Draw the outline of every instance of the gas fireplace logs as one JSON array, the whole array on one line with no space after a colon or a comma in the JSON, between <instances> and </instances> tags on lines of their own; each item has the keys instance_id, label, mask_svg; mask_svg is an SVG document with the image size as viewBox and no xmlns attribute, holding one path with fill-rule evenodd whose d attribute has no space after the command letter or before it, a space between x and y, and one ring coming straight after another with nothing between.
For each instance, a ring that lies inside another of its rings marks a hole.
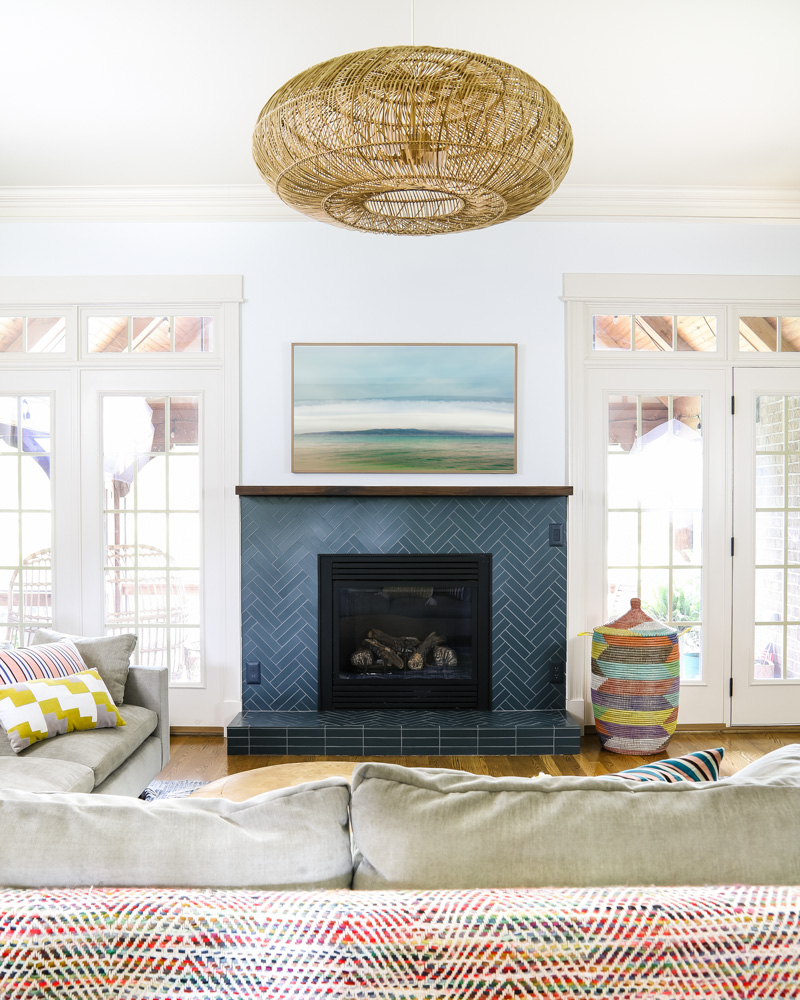
<instances>
[{"instance_id":1,"label":"gas fireplace logs","mask_svg":"<svg viewBox=\"0 0 800 1000\"><path fill-rule=\"evenodd\" d=\"M393 636L378 629L371 629L362 641L362 645L350 656L350 664L355 670L363 672L384 672L388 669L405 670L422 670L426 665L447 666L456 666L458 657L453 649L445 645L446 637L431 631L422 641L413 636Z\"/></svg>"}]
</instances>

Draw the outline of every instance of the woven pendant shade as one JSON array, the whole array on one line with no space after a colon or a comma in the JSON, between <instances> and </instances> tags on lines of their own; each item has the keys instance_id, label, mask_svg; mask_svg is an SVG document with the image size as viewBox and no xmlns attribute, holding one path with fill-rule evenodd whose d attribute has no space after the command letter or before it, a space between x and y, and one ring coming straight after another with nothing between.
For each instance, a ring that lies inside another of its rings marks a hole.
<instances>
[{"instance_id":1,"label":"woven pendant shade","mask_svg":"<svg viewBox=\"0 0 800 1000\"><path fill-rule=\"evenodd\" d=\"M287 204L315 219L359 231L415 235L428 235L482 228L520 216L538 206L558 187L570 164L573 142L570 124L550 92L522 70L492 58L463 51L421 46L377 48L345 55L314 66L290 80L271 97L259 115L253 138L253 157L268 186Z\"/></svg>"}]
</instances>

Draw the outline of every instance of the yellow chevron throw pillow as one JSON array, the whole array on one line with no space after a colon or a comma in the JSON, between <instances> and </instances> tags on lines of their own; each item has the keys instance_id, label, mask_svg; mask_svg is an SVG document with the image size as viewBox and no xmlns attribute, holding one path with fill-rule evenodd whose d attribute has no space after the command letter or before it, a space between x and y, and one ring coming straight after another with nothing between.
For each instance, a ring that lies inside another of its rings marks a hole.
<instances>
[{"instance_id":1,"label":"yellow chevron throw pillow","mask_svg":"<svg viewBox=\"0 0 800 1000\"><path fill-rule=\"evenodd\" d=\"M125 724L98 672L93 669L63 677L45 678L0 686L0 723L7 733L11 747L17 753L35 743L70 731L124 726Z\"/></svg>"}]
</instances>

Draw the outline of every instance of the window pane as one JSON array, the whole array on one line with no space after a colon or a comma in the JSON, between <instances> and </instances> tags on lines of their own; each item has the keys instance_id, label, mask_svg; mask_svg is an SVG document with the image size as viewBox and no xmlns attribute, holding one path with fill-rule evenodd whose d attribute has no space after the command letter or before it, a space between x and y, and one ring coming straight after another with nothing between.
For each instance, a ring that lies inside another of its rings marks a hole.
<instances>
[{"instance_id":1,"label":"window pane","mask_svg":"<svg viewBox=\"0 0 800 1000\"><path fill-rule=\"evenodd\" d=\"M19 502L19 486L18 477L19 459L16 454L0 454L0 510L6 510L10 509L17 510Z\"/></svg>"},{"instance_id":2,"label":"window pane","mask_svg":"<svg viewBox=\"0 0 800 1000\"><path fill-rule=\"evenodd\" d=\"M597 351L612 350L623 350L630 351L631 345L632 316L593 316L593 350Z\"/></svg>"},{"instance_id":3,"label":"window pane","mask_svg":"<svg viewBox=\"0 0 800 1000\"><path fill-rule=\"evenodd\" d=\"M638 574L637 569L608 569L608 607L607 616L609 621L619 617L630 609L630 599L639 595Z\"/></svg>"},{"instance_id":4,"label":"window pane","mask_svg":"<svg viewBox=\"0 0 800 1000\"><path fill-rule=\"evenodd\" d=\"M200 503L200 456L175 454L170 456L169 486L170 508L177 510L198 510Z\"/></svg>"},{"instance_id":5,"label":"window pane","mask_svg":"<svg viewBox=\"0 0 800 1000\"><path fill-rule=\"evenodd\" d=\"M645 350L656 351L673 351L673 316L635 316L634 321L634 346L637 351Z\"/></svg>"},{"instance_id":6,"label":"window pane","mask_svg":"<svg viewBox=\"0 0 800 1000\"><path fill-rule=\"evenodd\" d=\"M213 317L175 317L174 321L175 333L174 351L179 352L206 352L214 350L213 337Z\"/></svg>"},{"instance_id":7,"label":"window pane","mask_svg":"<svg viewBox=\"0 0 800 1000\"><path fill-rule=\"evenodd\" d=\"M169 515L170 545L171 561L175 565L189 568L199 566L200 558L199 514L195 513L178 513Z\"/></svg>"},{"instance_id":8,"label":"window pane","mask_svg":"<svg viewBox=\"0 0 800 1000\"><path fill-rule=\"evenodd\" d=\"M670 618L669 591L669 571L665 569L642 569L641 574L641 597L643 609L650 615L664 622L669 622Z\"/></svg>"},{"instance_id":9,"label":"window pane","mask_svg":"<svg viewBox=\"0 0 800 1000\"><path fill-rule=\"evenodd\" d=\"M23 340L24 322L24 317L0 317L0 353L21 352L24 350Z\"/></svg>"},{"instance_id":10,"label":"window pane","mask_svg":"<svg viewBox=\"0 0 800 1000\"><path fill-rule=\"evenodd\" d=\"M19 513L1 512L0 517L0 565L8 566L19 565L20 559L19 522Z\"/></svg>"},{"instance_id":11,"label":"window pane","mask_svg":"<svg viewBox=\"0 0 800 1000\"><path fill-rule=\"evenodd\" d=\"M170 323L168 317L153 317L145 318L133 317L132 322L132 351L137 352L169 352L171 348L170 339Z\"/></svg>"},{"instance_id":12,"label":"window pane","mask_svg":"<svg viewBox=\"0 0 800 1000\"><path fill-rule=\"evenodd\" d=\"M99 353L116 353L128 351L128 342L129 324L128 317L89 317L88 322L88 348L90 352Z\"/></svg>"},{"instance_id":13,"label":"window pane","mask_svg":"<svg viewBox=\"0 0 800 1000\"><path fill-rule=\"evenodd\" d=\"M786 660L786 677L792 679L800 679L800 626L788 626L787 631Z\"/></svg>"},{"instance_id":14,"label":"window pane","mask_svg":"<svg viewBox=\"0 0 800 1000\"><path fill-rule=\"evenodd\" d=\"M669 565L669 538L670 522L669 511L643 511L641 515L641 565L646 566L660 566Z\"/></svg>"},{"instance_id":15,"label":"window pane","mask_svg":"<svg viewBox=\"0 0 800 1000\"><path fill-rule=\"evenodd\" d=\"M607 556L609 566L634 566L638 564L638 530L639 515L635 513L627 513L609 512L608 519L608 533Z\"/></svg>"},{"instance_id":16,"label":"window pane","mask_svg":"<svg viewBox=\"0 0 800 1000\"><path fill-rule=\"evenodd\" d=\"M196 452L199 440L199 402L197 397L172 397L170 401L170 422L169 445L170 449Z\"/></svg>"},{"instance_id":17,"label":"window pane","mask_svg":"<svg viewBox=\"0 0 800 1000\"><path fill-rule=\"evenodd\" d=\"M781 352L796 352L800 351L800 317L781 317Z\"/></svg>"},{"instance_id":18,"label":"window pane","mask_svg":"<svg viewBox=\"0 0 800 1000\"><path fill-rule=\"evenodd\" d=\"M757 512L755 516L755 560L757 564L784 564L784 516L782 512Z\"/></svg>"},{"instance_id":19,"label":"window pane","mask_svg":"<svg viewBox=\"0 0 800 1000\"><path fill-rule=\"evenodd\" d=\"M716 351L716 316L677 316L676 321L676 329L677 351L703 352Z\"/></svg>"},{"instance_id":20,"label":"window pane","mask_svg":"<svg viewBox=\"0 0 800 1000\"><path fill-rule=\"evenodd\" d=\"M51 510L51 486L49 477L50 457L22 455L20 463L21 481L21 499L23 508L31 510Z\"/></svg>"},{"instance_id":21,"label":"window pane","mask_svg":"<svg viewBox=\"0 0 800 1000\"><path fill-rule=\"evenodd\" d=\"M759 395L757 399L756 410L755 445L758 452L771 451L782 451L784 447L784 398L780 396Z\"/></svg>"},{"instance_id":22,"label":"window pane","mask_svg":"<svg viewBox=\"0 0 800 1000\"><path fill-rule=\"evenodd\" d=\"M147 513L143 512L138 514L138 544L142 553L147 552L152 565L167 565L167 516L163 513Z\"/></svg>"},{"instance_id":23,"label":"window pane","mask_svg":"<svg viewBox=\"0 0 800 1000\"><path fill-rule=\"evenodd\" d=\"M784 602L784 573L783 569L762 569L755 569L755 617L757 621L783 620Z\"/></svg>"},{"instance_id":24,"label":"window pane","mask_svg":"<svg viewBox=\"0 0 800 1000\"><path fill-rule=\"evenodd\" d=\"M702 556L702 510L687 511L683 510L674 510L672 517L673 547L673 563L677 565L685 564L697 564L701 562Z\"/></svg>"},{"instance_id":25,"label":"window pane","mask_svg":"<svg viewBox=\"0 0 800 1000\"><path fill-rule=\"evenodd\" d=\"M756 455L756 507L784 507L784 456L768 455Z\"/></svg>"},{"instance_id":26,"label":"window pane","mask_svg":"<svg viewBox=\"0 0 800 1000\"><path fill-rule=\"evenodd\" d=\"M171 591L174 595L175 607L184 611L184 616L179 620L184 620L191 625L197 625L201 622L200 611L200 575L199 570L183 570L179 571L171 571L169 575Z\"/></svg>"},{"instance_id":27,"label":"window pane","mask_svg":"<svg viewBox=\"0 0 800 1000\"><path fill-rule=\"evenodd\" d=\"M788 621L800 621L800 569L794 568L787 569L786 592L786 602L787 604L786 617Z\"/></svg>"},{"instance_id":28,"label":"window pane","mask_svg":"<svg viewBox=\"0 0 800 1000\"><path fill-rule=\"evenodd\" d=\"M132 625L136 625L136 575L134 571L120 568L105 569L104 577L105 585L105 614L107 623L123 623L128 622ZM117 561L112 554L110 562ZM140 662L137 655L136 662Z\"/></svg>"},{"instance_id":29,"label":"window pane","mask_svg":"<svg viewBox=\"0 0 800 1000\"><path fill-rule=\"evenodd\" d=\"M754 678L763 680L776 679L781 679L783 670L783 629L781 625L755 626L754 665Z\"/></svg>"},{"instance_id":30,"label":"window pane","mask_svg":"<svg viewBox=\"0 0 800 1000\"><path fill-rule=\"evenodd\" d=\"M787 563L796 564L800 563L800 512L796 511L789 511L787 522L788 527L787 534Z\"/></svg>"},{"instance_id":31,"label":"window pane","mask_svg":"<svg viewBox=\"0 0 800 1000\"><path fill-rule=\"evenodd\" d=\"M137 488L137 505L140 510L166 510L167 503L166 494L166 471L167 461L166 456L148 456L142 459L136 476Z\"/></svg>"},{"instance_id":32,"label":"window pane","mask_svg":"<svg viewBox=\"0 0 800 1000\"><path fill-rule=\"evenodd\" d=\"M739 347L741 351L773 352L777 351L777 317L741 317L739 323Z\"/></svg>"},{"instance_id":33,"label":"window pane","mask_svg":"<svg viewBox=\"0 0 800 1000\"><path fill-rule=\"evenodd\" d=\"M27 350L32 353L57 353L66 351L66 317L60 317L44 318L40 317L27 317Z\"/></svg>"},{"instance_id":34,"label":"window pane","mask_svg":"<svg viewBox=\"0 0 800 1000\"><path fill-rule=\"evenodd\" d=\"M692 628L683 634L679 640L681 664L681 680L698 680L702 678L702 628L698 626Z\"/></svg>"}]
</instances>

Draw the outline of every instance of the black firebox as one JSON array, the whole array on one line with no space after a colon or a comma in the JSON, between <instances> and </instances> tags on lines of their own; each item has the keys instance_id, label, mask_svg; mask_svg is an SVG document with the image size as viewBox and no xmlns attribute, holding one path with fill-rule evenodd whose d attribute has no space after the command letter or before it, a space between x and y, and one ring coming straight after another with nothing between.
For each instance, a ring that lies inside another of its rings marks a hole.
<instances>
[{"instance_id":1,"label":"black firebox","mask_svg":"<svg viewBox=\"0 0 800 1000\"><path fill-rule=\"evenodd\" d=\"M392 555L324 554L318 557L319 603L319 709L445 708L491 710L491 553L474 554L400 554Z\"/></svg>"}]
</instances>

